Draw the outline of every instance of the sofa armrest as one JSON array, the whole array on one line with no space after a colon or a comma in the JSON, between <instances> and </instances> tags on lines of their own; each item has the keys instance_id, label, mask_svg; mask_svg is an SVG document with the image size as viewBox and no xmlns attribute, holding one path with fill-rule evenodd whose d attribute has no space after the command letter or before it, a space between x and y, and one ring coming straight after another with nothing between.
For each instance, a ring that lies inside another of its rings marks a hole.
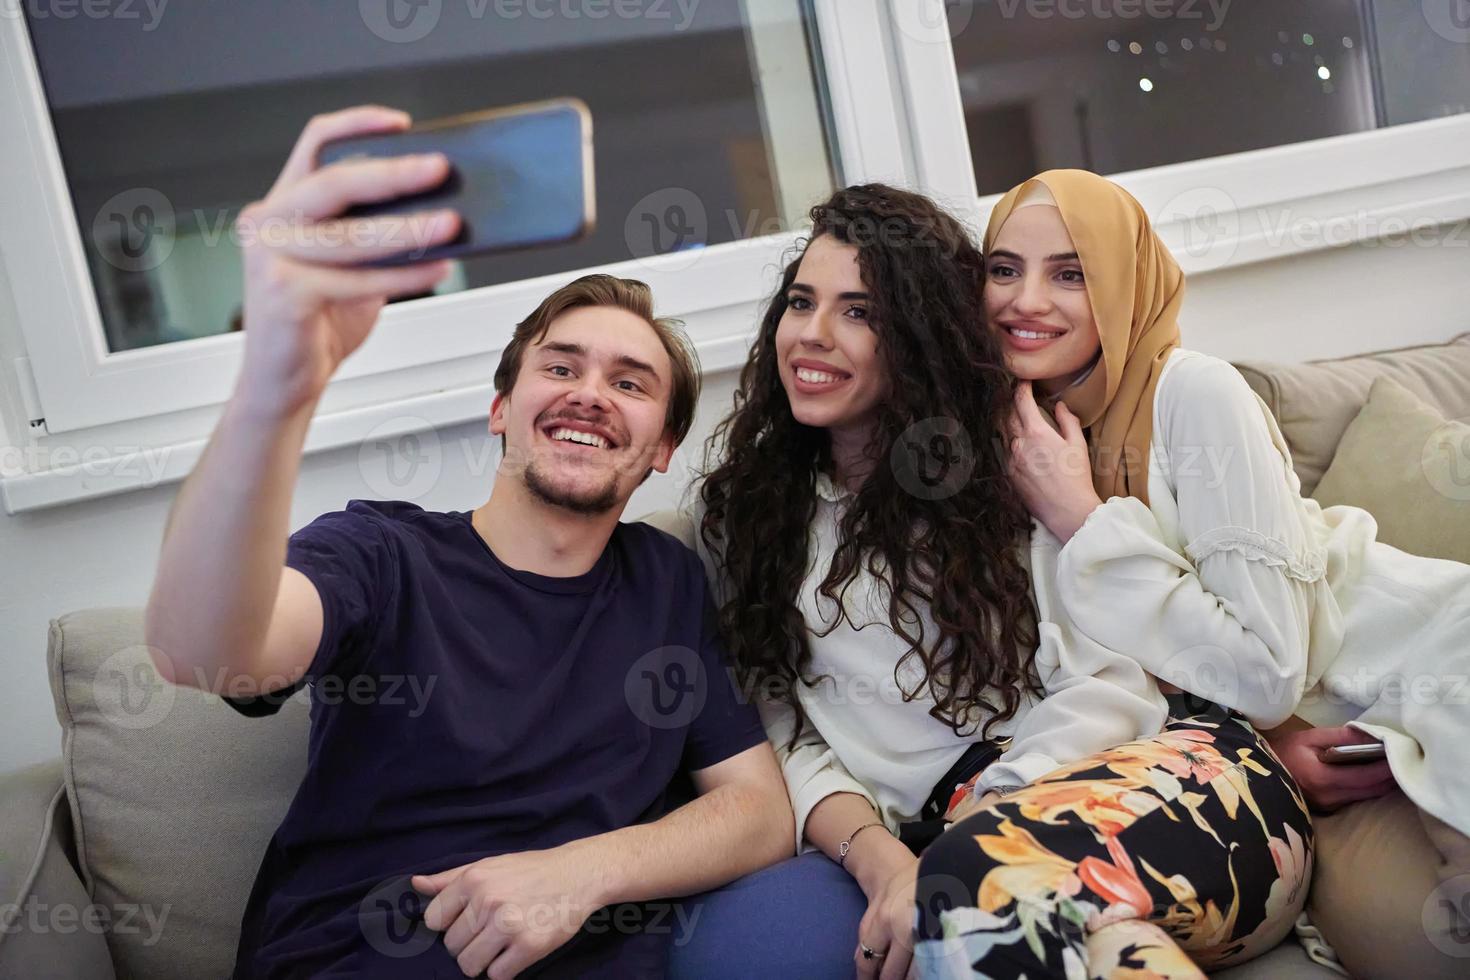
<instances>
[{"instance_id":1,"label":"sofa armrest","mask_svg":"<svg viewBox=\"0 0 1470 980\"><path fill-rule=\"evenodd\" d=\"M54 980L83 977L113 980L115 975L102 923L114 921L93 908L74 862L70 812L64 789L60 759L0 775L0 977L22 977Z\"/></svg>"}]
</instances>

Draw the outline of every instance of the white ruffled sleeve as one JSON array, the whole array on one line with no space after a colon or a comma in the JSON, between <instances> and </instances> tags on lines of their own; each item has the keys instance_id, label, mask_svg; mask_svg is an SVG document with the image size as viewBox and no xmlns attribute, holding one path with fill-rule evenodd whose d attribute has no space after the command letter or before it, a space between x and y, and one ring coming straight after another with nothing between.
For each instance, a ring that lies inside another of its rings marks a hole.
<instances>
[{"instance_id":1,"label":"white ruffled sleeve","mask_svg":"<svg viewBox=\"0 0 1470 980\"><path fill-rule=\"evenodd\" d=\"M1058 592L1076 628L1105 646L1128 653L1161 679L1235 709L1261 727L1275 727L1293 714L1305 687L1314 591L1324 572L1325 558L1305 517L1286 445L1268 411L1232 366L1214 358L1190 354L1171 364L1156 394L1154 450L1168 460L1165 472L1177 505L1177 545L1172 546L1156 514L1136 498L1112 498L1094 511L1060 554ZM1152 497L1160 481L1150 480Z\"/></svg>"},{"instance_id":2,"label":"white ruffled sleeve","mask_svg":"<svg viewBox=\"0 0 1470 980\"><path fill-rule=\"evenodd\" d=\"M795 711L785 703L764 699L758 702L758 708L782 770L795 815L797 854L806 850L805 825L811 813L822 800L836 793L852 793L865 799L882 817L882 810L873 794L847 770L834 751L808 721L793 748L788 745L795 726Z\"/></svg>"},{"instance_id":3,"label":"white ruffled sleeve","mask_svg":"<svg viewBox=\"0 0 1470 980\"><path fill-rule=\"evenodd\" d=\"M1058 540L1038 524L1032 536L1031 561L1039 619L1040 641L1034 662L1046 696L1019 715L1009 748L983 774L974 789L977 795L996 788L1026 785L1053 770L1115 746L1160 732L1167 718L1167 704L1152 676L1134 659L1101 644L1076 629L1055 597Z\"/></svg>"}]
</instances>

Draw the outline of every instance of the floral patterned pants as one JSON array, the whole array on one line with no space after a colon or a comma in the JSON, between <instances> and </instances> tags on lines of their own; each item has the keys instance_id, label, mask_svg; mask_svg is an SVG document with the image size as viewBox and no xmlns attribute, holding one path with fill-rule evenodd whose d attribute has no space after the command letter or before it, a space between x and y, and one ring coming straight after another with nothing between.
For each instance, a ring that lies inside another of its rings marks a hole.
<instances>
[{"instance_id":1,"label":"floral patterned pants","mask_svg":"<svg viewBox=\"0 0 1470 980\"><path fill-rule=\"evenodd\" d=\"M1125 744L1059 769L956 823L922 854L919 871L915 970L921 978L1084 978L1113 975L1175 977L1181 949L1204 970L1227 966L1263 953L1291 932L1311 881L1313 838L1307 806L1290 774L1248 722L1211 705L1211 711L1169 721L1161 735ZM1124 942L1088 941L1109 925Z\"/></svg>"}]
</instances>

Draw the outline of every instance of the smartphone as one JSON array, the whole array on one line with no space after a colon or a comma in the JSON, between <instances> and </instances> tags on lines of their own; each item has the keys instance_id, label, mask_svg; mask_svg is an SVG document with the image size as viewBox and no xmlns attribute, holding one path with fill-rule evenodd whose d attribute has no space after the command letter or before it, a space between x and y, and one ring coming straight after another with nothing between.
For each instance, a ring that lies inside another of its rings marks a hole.
<instances>
[{"instance_id":1,"label":"smartphone","mask_svg":"<svg viewBox=\"0 0 1470 980\"><path fill-rule=\"evenodd\" d=\"M367 263L373 266L392 266L513 249L573 242L591 233L596 223L591 113L583 101L565 98L502 108L434 120L400 132L339 139L322 145L318 153L319 166L360 158L378 158L434 152L444 153L451 166L450 176L434 190L349 209L347 217L401 214L452 207L462 216L462 230L454 240L426 250L408 247L405 253Z\"/></svg>"},{"instance_id":2,"label":"smartphone","mask_svg":"<svg viewBox=\"0 0 1470 980\"><path fill-rule=\"evenodd\" d=\"M1372 742L1328 747L1323 754L1323 760L1328 763L1339 764L1361 763L1380 760L1386 758L1386 748L1382 742Z\"/></svg>"}]
</instances>

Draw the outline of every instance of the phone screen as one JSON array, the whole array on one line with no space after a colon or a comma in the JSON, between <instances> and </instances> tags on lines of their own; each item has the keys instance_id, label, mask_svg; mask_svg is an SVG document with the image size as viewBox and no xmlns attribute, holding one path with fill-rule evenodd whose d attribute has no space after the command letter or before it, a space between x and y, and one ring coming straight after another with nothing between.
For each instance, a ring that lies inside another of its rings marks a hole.
<instances>
[{"instance_id":1,"label":"phone screen","mask_svg":"<svg viewBox=\"0 0 1470 980\"><path fill-rule=\"evenodd\" d=\"M1348 764L1375 761L1386 758L1386 747L1380 742L1328 747L1323 754L1324 761L1336 764Z\"/></svg>"},{"instance_id":2,"label":"phone screen","mask_svg":"<svg viewBox=\"0 0 1470 980\"><path fill-rule=\"evenodd\" d=\"M455 208L464 220L461 233L454 241L418 254L411 252L373 265L394 265L515 248L573 241L589 233L595 221L590 113L578 100L560 100L439 120L403 132L345 139L325 144L317 155L320 166L358 157L375 158L433 152L445 153L453 169L449 178L433 191L351 209L347 216L399 214L442 207Z\"/></svg>"}]
</instances>

